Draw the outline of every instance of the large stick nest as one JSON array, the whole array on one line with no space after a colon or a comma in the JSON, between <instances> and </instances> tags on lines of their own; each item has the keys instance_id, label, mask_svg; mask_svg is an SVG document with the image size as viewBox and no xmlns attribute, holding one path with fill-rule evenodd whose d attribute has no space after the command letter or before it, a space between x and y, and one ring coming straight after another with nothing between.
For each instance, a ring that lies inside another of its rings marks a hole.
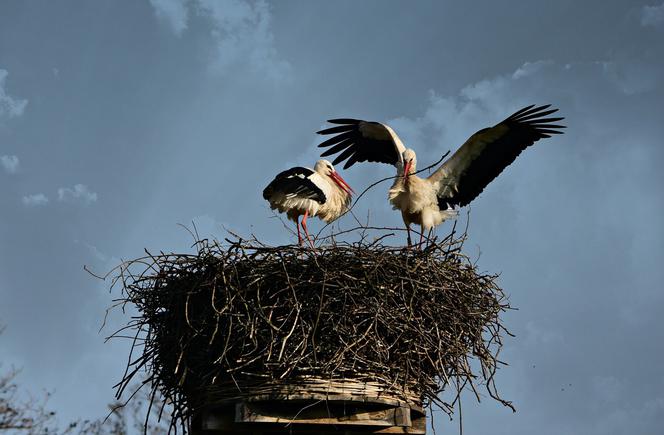
<instances>
[{"instance_id":1,"label":"large stick nest","mask_svg":"<svg viewBox=\"0 0 664 435\"><path fill-rule=\"evenodd\" d=\"M434 242L422 251L388 247L376 242L334 243L311 250L293 246L269 247L255 240L197 241L194 254L156 254L122 264L117 277L124 291L120 304L132 303L139 311L126 328L136 332L128 369L118 387L119 395L141 369L147 370L147 381L173 405L173 421L182 423L212 395L220 398L241 397L253 386L283 384L308 376L335 379L349 378L377 382L399 397L414 392L427 405L436 404L451 414L462 389L470 387L479 398L481 384L492 398L511 406L498 397L493 381L503 334L508 334L498 316L509 307L504 294L495 281L497 276L480 273L461 251L463 239L450 236L441 242Z\"/></svg>"}]
</instances>

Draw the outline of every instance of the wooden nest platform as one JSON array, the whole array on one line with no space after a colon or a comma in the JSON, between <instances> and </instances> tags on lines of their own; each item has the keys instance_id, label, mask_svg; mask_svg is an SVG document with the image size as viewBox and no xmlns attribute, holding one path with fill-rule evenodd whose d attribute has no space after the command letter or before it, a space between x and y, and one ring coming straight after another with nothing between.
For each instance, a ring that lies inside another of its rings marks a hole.
<instances>
[{"instance_id":1,"label":"wooden nest platform","mask_svg":"<svg viewBox=\"0 0 664 435\"><path fill-rule=\"evenodd\" d=\"M334 433L342 427L347 434L358 433L398 433L425 434L426 415L419 396L407 389L396 395L379 382L362 381L351 378L333 379L310 376L303 376L283 382L258 385L248 388L234 399L216 396L220 391L223 395L234 386L214 386L205 397L210 405L200 407L191 427L197 433L238 434L244 429L251 434L276 432L283 433L287 427L289 432L317 434ZM334 426L335 430L325 431L325 426ZM257 431L256 424L260 424L261 431Z\"/></svg>"},{"instance_id":2,"label":"wooden nest platform","mask_svg":"<svg viewBox=\"0 0 664 435\"><path fill-rule=\"evenodd\" d=\"M139 312L118 335L133 331L135 339L128 369L118 388L118 397L138 373L147 372L146 382L172 406L172 428L202 433L221 433L233 423L262 423L295 431L320 423L371 427L371 432L396 433L424 433L424 409L435 404L451 415L463 387L472 389L480 399L480 389L507 406L511 404L499 398L493 382L503 335L509 334L501 325L500 314L510 308L493 275L480 273L461 251L463 240L452 235L419 251L385 246L379 242L333 243L312 250L294 246L269 247L256 240L197 241L194 254L158 254L123 263L115 279L123 287L119 305L133 304Z\"/></svg>"}]
</instances>

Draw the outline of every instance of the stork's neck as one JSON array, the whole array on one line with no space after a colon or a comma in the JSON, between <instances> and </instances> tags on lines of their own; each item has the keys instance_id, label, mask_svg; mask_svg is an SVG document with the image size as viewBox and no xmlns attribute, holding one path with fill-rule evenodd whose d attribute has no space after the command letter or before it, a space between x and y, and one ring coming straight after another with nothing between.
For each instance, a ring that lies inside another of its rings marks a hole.
<instances>
[{"instance_id":1,"label":"stork's neck","mask_svg":"<svg viewBox=\"0 0 664 435\"><path fill-rule=\"evenodd\" d=\"M404 179L404 185L405 185L407 189L414 185L417 185L422 179L411 171L410 175Z\"/></svg>"},{"instance_id":2,"label":"stork's neck","mask_svg":"<svg viewBox=\"0 0 664 435\"><path fill-rule=\"evenodd\" d=\"M409 173L410 175L406 178L410 178L416 176L415 174L417 170L416 165L412 164L409 169ZM400 164L397 171L397 175L403 178L405 170L405 166L404 164Z\"/></svg>"},{"instance_id":3,"label":"stork's neck","mask_svg":"<svg viewBox=\"0 0 664 435\"><path fill-rule=\"evenodd\" d=\"M329 184L335 191L340 191L338 192L346 193L345 192L335 179L329 174L325 174L324 176L326 180L327 180Z\"/></svg>"},{"instance_id":4,"label":"stork's neck","mask_svg":"<svg viewBox=\"0 0 664 435\"><path fill-rule=\"evenodd\" d=\"M327 179L327 181L337 195L340 195L345 198L345 197L349 197L350 195L346 188L342 186L340 181L335 179L330 173L325 173L323 176L326 181Z\"/></svg>"}]
</instances>

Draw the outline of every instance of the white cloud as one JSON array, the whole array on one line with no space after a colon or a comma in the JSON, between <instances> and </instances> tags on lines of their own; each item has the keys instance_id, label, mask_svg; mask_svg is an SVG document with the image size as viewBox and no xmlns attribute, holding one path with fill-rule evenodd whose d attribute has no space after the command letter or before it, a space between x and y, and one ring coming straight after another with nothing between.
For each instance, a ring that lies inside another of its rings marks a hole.
<instances>
[{"instance_id":1,"label":"white cloud","mask_svg":"<svg viewBox=\"0 0 664 435\"><path fill-rule=\"evenodd\" d=\"M597 420L591 430L581 431L578 433L617 434L623 434L630 433L635 434L656 433L657 431L652 432L654 427L661 427L662 415L664 415L664 397L656 397L644 400L642 395L637 394L627 402L622 396L623 401L616 401L616 405L604 408L601 418Z\"/></svg>"},{"instance_id":2,"label":"white cloud","mask_svg":"<svg viewBox=\"0 0 664 435\"><path fill-rule=\"evenodd\" d=\"M0 158L0 165L4 168L7 173L12 174L18 172L19 166L19 160L17 156L13 155L2 155Z\"/></svg>"},{"instance_id":3,"label":"white cloud","mask_svg":"<svg viewBox=\"0 0 664 435\"><path fill-rule=\"evenodd\" d=\"M0 69L0 117L6 115L9 117L16 117L22 115L28 103L27 99L16 99L6 94L4 87L6 78L8 76L8 72L4 69Z\"/></svg>"},{"instance_id":4,"label":"white cloud","mask_svg":"<svg viewBox=\"0 0 664 435\"><path fill-rule=\"evenodd\" d=\"M644 6L641 11L641 26L655 26L664 23L664 2L660 6Z\"/></svg>"},{"instance_id":5,"label":"white cloud","mask_svg":"<svg viewBox=\"0 0 664 435\"><path fill-rule=\"evenodd\" d=\"M451 150L455 151L470 135L481 127L488 127L490 122L498 122L514 111L531 104L542 104L553 103L555 107L561 105L561 100L569 102L573 95L580 95L585 88L592 87L602 88L602 94L612 89L618 94L632 95L651 91L660 85L663 71L656 63L633 59L621 61L558 64L550 60L541 60L525 63L513 71L465 86L455 95L444 96L430 90L428 106L422 116L415 118L399 118L388 121L397 131L407 145L411 144L425 156L429 149L436 152ZM426 160L432 163L438 158L437 154Z\"/></svg>"},{"instance_id":6,"label":"white cloud","mask_svg":"<svg viewBox=\"0 0 664 435\"><path fill-rule=\"evenodd\" d=\"M176 35L180 36L188 27L188 23L189 13L187 7L187 0L149 0L155 11L157 17L167 22L170 26Z\"/></svg>"},{"instance_id":7,"label":"white cloud","mask_svg":"<svg viewBox=\"0 0 664 435\"><path fill-rule=\"evenodd\" d=\"M429 91L429 104L422 116L414 119L402 118L390 121L407 144L411 143L420 150L424 141L425 152L428 148L438 151L455 151L470 135L481 127L488 126L487 122L498 122L513 111L534 103L546 103L545 98L537 91L542 81L541 75L551 74L552 70L563 70L550 60L539 60L525 63L512 72L470 84L461 89L457 95L442 96L433 91ZM428 159L433 163L435 158Z\"/></svg>"},{"instance_id":8,"label":"white cloud","mask_svg":"<svg viewBox=\"0 0 664 435\"><path fill-rule=\"evenodd\" d=\"M62 202L82 202L86 204L92 203L97 201L97 193L90 191L88 187L82 184L77 184L71 188L59 188L57 192L58 194L58 200Z\"/></svg>"},{"instance_id":9,"label":"white cloud","mask_svg":"<svg viewBox=\"0 0 664 435\"><path fill-rule=\"evenodd\" d=\"M109 256L104 253L95 246L89 243L75 239L74 243L78 244L83 245L94 258L102 262L105 262L109 260Z\"/></svg>"},{"instance_id":10,"label":"white cloud","mask_svg":"<svg viewBox=\"0 0 664 435\"><path fill-rule=\"evenodd\" d=\"M199 0L202 11L206 12L213 20L215 27L213 34L217 41L217 58L214 65L218 70L224 70L237 63L246 63L253 71L265 74L270 78L277 81L285 78L289 75L290 65L286 62L279 59L274 44L274 37L271 30L271 17L269 6L263 1L252 2L237 0Z\"/></svg>"},{"instance_id":11,"label":"white cloud","mask_svg":"<svg viewBox=\"0 0 664 435\"><path fill-rule=\"evenodd\" d=\"M289 79L291 65L280 58L274 45L274 36L271 29L271 15L269 6L265 1L235 0L150 0L157 15L168 21L175 34L180 35L187 29L190 11L209 19L212 26L211 35L215 42L215 54L211 66L216 72L226 72L236 66L245 67L274 81Z\"/></svg>"},{"instance_id":12,"label":"white cloud","mask_svg":"<svg viewBox=\"0 0 664 435\"><path fill-rule=\"evenodd\" d=\"M627 95L637 94L647 92L656 88L660 80L661 74L654 65L637 60L631 60L622 62L611 61L598 62L608 80Z\"/></svg>"},{"instance_id":13,"label":"white cloud","mask_svg":"<svg viewBox=\"0 0 664 435\"><path fill-rule=\"evenodd\" d=\"M22 197L22 201L25 206L32 207L36 207L46 205L49 201L47 197L42 193L37 194L29 195Z\"/></svg>"},{"instance_id":14,"label":"white cloud","mask_svg":"<svg viewBox=\"0 0 664 435\"><path fill-rule=\"evenodd\" d=\"M513 79L517 79L531 75L537 72L543 68L554 63L552 60L540 60L533 62L526 62L513 73L512 76Z\"/></svg>"},{"instance_id":15,"label":"white cloud","mask_svg":"<svg viewBox=\"0 0 664 435\"><path fill-rule=\"evenodd\" d=\"M561 332L556 330L550 330L538 325L532 321L528 321L525 326L526 335L525 342L530 345L545 345L549 346L555 344L560 344L565 341Z\"/></svg>"}]
</instances>

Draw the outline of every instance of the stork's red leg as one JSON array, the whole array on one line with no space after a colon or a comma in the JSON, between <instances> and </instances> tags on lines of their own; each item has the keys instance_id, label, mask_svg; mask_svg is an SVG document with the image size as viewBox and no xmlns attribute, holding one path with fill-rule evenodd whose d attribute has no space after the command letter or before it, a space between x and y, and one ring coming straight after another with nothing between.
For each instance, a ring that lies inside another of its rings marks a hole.
<instances>
[{"instance_id":1,"label":"stork's red leg","mask_svg":"<svg viewBox=\"0 0 664 435\"><path fill-rule=\"evenodd\" d=\"M407 244L410 249L412 246L411 234L410 230L410 226L408 225L406 225L407 233Z\"/></svg>"},{"instance_id":2,"label":"stork's red leg","mask_svg":"<svg viewBox=\"0 0 664 435\"><path fill-rule=\"evenodd\" d=\"M315 247L308 232L307 225L306 227L306 222L308 215L308 210L306 210L301 223L302 227L309 242L313 250Z\"/></svg>"},{"instance_id":3,"label":"stork's red leg","mask_svg":"<svg viewBox=\"0 0 664 435\"><path fill-rule=\"evenodd\" d=\"M298 239L298 245L301 246L302 244L302 239L300 231L299 216L297 216L296 219L296 224Z\"/></svg>"}]
</instances>

